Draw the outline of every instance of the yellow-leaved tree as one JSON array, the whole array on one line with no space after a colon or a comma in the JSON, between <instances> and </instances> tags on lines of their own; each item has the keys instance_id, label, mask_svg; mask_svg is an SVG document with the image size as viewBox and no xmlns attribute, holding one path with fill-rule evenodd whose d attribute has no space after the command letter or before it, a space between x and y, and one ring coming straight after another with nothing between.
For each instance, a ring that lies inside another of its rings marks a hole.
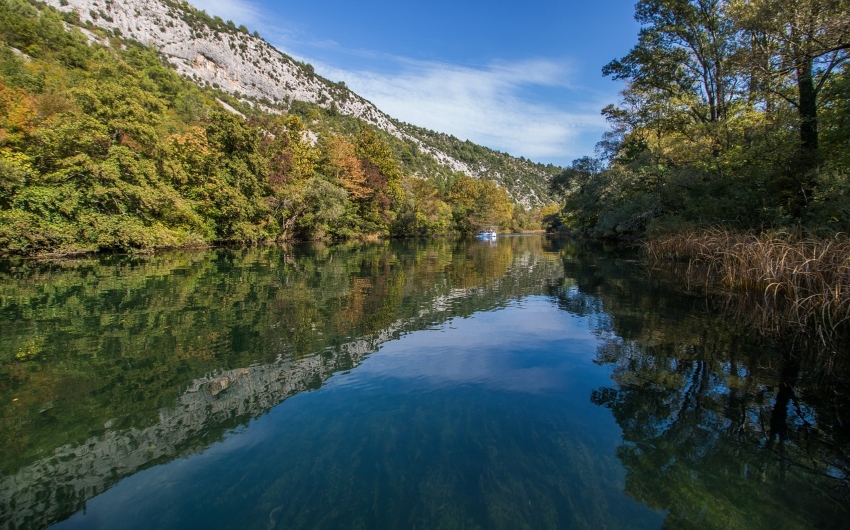
<instances>
[{"instance_id":1,"label":"yellow-leaved tree","mask_svg":"<svg viewBox=\"0 0 850 530\"><path fill-rule=\"evenodd\" d=\"M483 226L497 226L501 231L510 229L513 210L513 205L506 191L493 182L485 179L475 179L461 173L455 180L448 191L448 201L452 208L455 224L458 231L465 234L473 233Z\"/></svg>"}]
</instances>

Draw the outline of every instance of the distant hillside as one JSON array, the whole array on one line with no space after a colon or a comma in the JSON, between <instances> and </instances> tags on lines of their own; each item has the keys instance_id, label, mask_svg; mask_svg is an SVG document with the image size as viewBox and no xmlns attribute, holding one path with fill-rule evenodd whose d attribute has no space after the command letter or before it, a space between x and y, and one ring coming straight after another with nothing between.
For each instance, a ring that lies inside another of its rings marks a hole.
<instances>
[{"instance_id":1,"label":"distant hillside","mask_svg":"<svg viewBox=\"0 0 850 530\"><path fill-rule=\"evenodd\" d=\"M349 90L343 83L335 83L316 75L311 65L296 61L271 46L256 33L250 34L247 28L209 15L185 2L168 0L45 0L47 4L65 12L76 12L81 23L100 27L158 49L179 72L202 86L210 86L234 95L255 107L276 112L290 112L293 102L311 103L339 114L358 118L381 129L400 142L393 149L409 151L403 162L405 169L418 176L429 178L444 178L454 172L461 172L473 177L493 180L505 188L514 201L526 207L538 206L550 201L546 180L561 168L533 163L444 135L399 122L382 112L373 104Z\"/></svg>"},{"instance_id":2,"label":"distant hillside","mask_svg":"<svg viewBox=\"0 0 850 530\"><path fill-rule=\"evenodd\" d=\"M157 49L81 20L78 11L62 11L33 0L0 0L0 254L61 254L109 250L126 252L209 243L398 237L473 233L483 225L498 225L503 232L540 229L544 210L517 207L496 179L511 181L514 189L533 195L528 174L517 170L518 160L450 137L395 123L396 131L412 131L430 140L433 150L407 133L400 138L332 105L298 100L262 103L180 75ZM446 152L466 167L485 168L491 178L475 178L453 169Z\"/></svg>"}]
</instances>

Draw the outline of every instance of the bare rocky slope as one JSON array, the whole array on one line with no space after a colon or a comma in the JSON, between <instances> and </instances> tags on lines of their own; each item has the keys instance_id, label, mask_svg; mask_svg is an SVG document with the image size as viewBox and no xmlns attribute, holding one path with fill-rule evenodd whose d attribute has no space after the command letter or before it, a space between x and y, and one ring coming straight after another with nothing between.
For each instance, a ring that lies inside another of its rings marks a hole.
<instances>
[{"instance_id":1,"label":"bare rocky slope","mask_svg":"<svg viewBox=\"0 0 850 530\"><path fill-rule=\"evenodd\" d=\"M92 24L158 49L177 71L199 84L212 86L229 93L252 105L272 111L287 108L294 100L313 103L325 108L335 108L342 114L358 118L416 147L422 154L432 157L441 167L478 178L488 178L502 185L517 203L527 206L540 205L548 200L546 185L548 177L560 168L542 165L476 146L473 155L469 156L471 144L447 135L429 131L394 120L368 101L347 89L342 83L334 83L315 74L311 66L294 60L267 43L256 33L250 34L247 29L208 15L183 1L165 0L45 0L45 3L65 12L75 11L84 24Z\"/></svg>"}]
</instances>

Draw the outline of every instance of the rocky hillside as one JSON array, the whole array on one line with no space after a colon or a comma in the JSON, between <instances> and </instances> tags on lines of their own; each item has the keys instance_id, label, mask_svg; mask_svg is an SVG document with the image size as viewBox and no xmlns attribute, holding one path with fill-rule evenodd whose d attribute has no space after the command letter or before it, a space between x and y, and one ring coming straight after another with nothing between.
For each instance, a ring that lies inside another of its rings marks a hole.
<instances>
[{"instance_id":1,"label":"rocky hillside","mask_svg":"<svg viewBox=\"0 0 850 530\"><path fill-rule=\"evenodd\" d=\"M254 106L273 111L286 111L294 101L313 103L327 109L334 108L341 114L358 118L377 127L435 161L442 171L461 172L477 178L488 178L501 184L520 205L535 206L547 201L546 180L560 168L536 164L466 142L399 122L382 112L373 104L349 90L341 83L335 83L316 75L311 65L298 62L271 46L256 33L252 34L243 26L237 27L233 22L210 16L185 2L170 0L44 0L47 4L66 12L75 11L83 24L92 24L158 49L179 72L199 84L212 86L229 93Z\"/></svg>"}]
</instances>

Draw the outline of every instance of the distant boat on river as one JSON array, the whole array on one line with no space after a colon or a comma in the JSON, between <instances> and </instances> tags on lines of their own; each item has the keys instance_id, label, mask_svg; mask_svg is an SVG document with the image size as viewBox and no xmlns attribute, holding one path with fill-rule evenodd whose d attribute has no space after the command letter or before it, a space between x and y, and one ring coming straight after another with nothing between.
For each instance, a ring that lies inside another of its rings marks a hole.
<instances>
[{"instance_id":1,"label":"distant boat on river","mask_svg":"<svg viewBox=\"0 0 850 530\"><path fill-rule=\"evenodd\" d=\"M487 226L481 228L477 234L477 238L486 240L493 239L497 239L497 233L494 226Z\"/></svg>"}]
</instances>

